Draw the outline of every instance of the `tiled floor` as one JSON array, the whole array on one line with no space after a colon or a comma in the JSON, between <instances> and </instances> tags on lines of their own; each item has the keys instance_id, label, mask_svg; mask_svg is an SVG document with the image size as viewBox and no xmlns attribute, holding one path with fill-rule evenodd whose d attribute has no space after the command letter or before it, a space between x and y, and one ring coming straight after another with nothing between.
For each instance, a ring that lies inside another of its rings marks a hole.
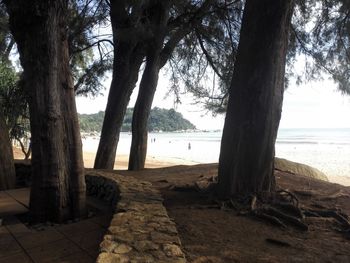
<instances>
[{"instance_id":1,"label":"tiled floor","mask_svg":"<svg viewBox=\"0 0 350 263\"><path fill-rule=\"evenodd\" d=\"M0 263L24 263L29 262L33 263L50 262L85 262L83 263L95 262L99 249L99 245L102 240L110 221L110 215L105 211L109 208L98 200L88 199L88 203L98 209L105 212L91 218L74 223L68 224L45 226L39 229L29 228L17 219L15 215L27 212L29 196L29 189L17 189L10 191L4 191L0 192L0 216L3 220L0 229Z\"/></svg>"}]
</instances>

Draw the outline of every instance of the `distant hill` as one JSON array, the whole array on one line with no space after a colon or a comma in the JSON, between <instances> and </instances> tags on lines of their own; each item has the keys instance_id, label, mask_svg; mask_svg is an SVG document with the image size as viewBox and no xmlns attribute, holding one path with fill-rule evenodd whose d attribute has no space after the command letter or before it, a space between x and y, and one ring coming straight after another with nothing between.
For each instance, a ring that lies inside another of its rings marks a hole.
<instances>
[{"instance_id":1,"label":"distant hill","mask_svg":"<svg viewBox=\"0 0 350 263\"><path fill-rule=\"evenodd\" d=\"M151 110L149 121L149 131L159 131L170 132L175 131L196 129L196 127L189 121L183 118L181 113L177 112L173 109L168 110L156 107ZM80 128L82 132L91 132L95 131L99 132L101 131L104 115L104 111L99 112L94 114L78 114L79 116ZM132 116L133 108L128 108L126 112L122 128L122 132L127 132L131 131Z\"/></svg>"}]
</instances>

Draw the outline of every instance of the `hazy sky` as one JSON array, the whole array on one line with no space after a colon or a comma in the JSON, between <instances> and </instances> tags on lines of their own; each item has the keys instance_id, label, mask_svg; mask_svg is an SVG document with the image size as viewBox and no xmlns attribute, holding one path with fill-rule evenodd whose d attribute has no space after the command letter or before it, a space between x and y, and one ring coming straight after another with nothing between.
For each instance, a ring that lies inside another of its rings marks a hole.
<instances>
[{"instance_id":1,"label":"hazy sky","mask_svg":"<svg viewBox=\"0 0 350 263\"><path fill-rule=\"evenodd\" d=\"M336 86L330 79L318 82L312 82L299 86L291 84L289 88L285 91L284 98L282 117L280 125L281 128L350 128L350 96L343 96L340 92L336 91ZM197 106L191 105L191 99L188 95L187 98L183 98L183 103L177 106L176 110L182 113L184 117L188 119L200 129L223 129L224 116L212 117L210 113L207 113ZM77 98L77 108L79 113L94 113L101 110L105 111L109 85L109 80L105 81L107 89L104 92L105 96L100 96L94 99L84 98ZM172 98L164 98L168 87L167 80L160 76L159 84L152 107L173 108L173 102ZM137 92L136 88L130 101L129 107L133 107L136 100Z\"/></svg>"}]
</instances>

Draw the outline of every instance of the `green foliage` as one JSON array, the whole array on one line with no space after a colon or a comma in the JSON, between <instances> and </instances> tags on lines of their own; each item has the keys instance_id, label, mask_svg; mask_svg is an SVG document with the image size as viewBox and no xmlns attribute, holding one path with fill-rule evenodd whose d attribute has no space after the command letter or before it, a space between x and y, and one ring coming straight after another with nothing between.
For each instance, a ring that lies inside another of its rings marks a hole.
<instances>
[{"instance_id":1,"label":"green foliage","mask_svg":"<svg viewBox=\"0 0 350 263\"><path fill-rule=\"evenodd\" d=\"M163 131L168 132L184 130L193 129L197 129L194 125L187 120L183 118L182 114L177 112L173 109L168 110L155 107L151 111L149 119L149 131ZM79 118L81 131L86 132L91 132L95 131L100 132L102 125L105 112L101 111L95 114L79 114ZM132 116L133 108L128 108L125 115L123 124L122 129L123 132L130 132L131 130Z\"/></svg>"},{"instance_id":2,"label":"green foliage","mask_svg":"<svg viewBox=\"0 0 350 263\"><path fill-rule=\"evenodd\" d=\"M105 73L112 69L112 59L110 55L112 41L108 40L111 36L108 34L101 35L99 29L105 27L108 22L108 5L106 1L96 0L71 0L69 7L69 11L67 15L68 23L68 37L70 60L70 64L75 84L74 87L77 95L87 96L88 95L97 96L104 87L102 83L105 77Z\"/></svg>"},{"instance_id":3,"label":"green foliage","mask_svg":"<svg viewBox=\"0 0 350 263\"><path fill-rule=\"evenodd\" d=\"M181 93L189 92L193 94L195 102L202 105L206 109L212 111L214 114L225 113L228 99L228 91L230 86L238 43L239 35L241 24L243 4L242 1L226 1L216 0L212 5L211 10L202 17L200 21L193 25L193 29L177 46L169 64L169 72L171 76L172 85L171 88L179 100Z\"/></svg>"},{"instance_id":4,"label":"green foliage","mask_svg":"<svg viewBox=\"0 0 350 263\"><path fill-rule=\"evenodd\" d=\"M350 16L349 18L350 2L347 0L297 0L294 14L290 39L289 65L288 69L290 75L297 77L297 83L321 79L326 75L330 76L338 85L338 89L345 94L350 94L350 58L349 54L350 32ZM306 60L303 74L293 74L294 69L292 63L296 61L290 57L300 54L305 55Z\"/></svg>"},{"instance_id":5,"label":"green foliage","mask_svg":"<svg viewBox=\"0 0 350 263\"><path fill-rule=\"evenodd\" d=\"M0 108L5 118L8 127L10 132L10 137L15 139L27 137L29 130L29 125L28 106L26 96L21 83L19 76L20 74L16 72L12 66L4 62L0 62Z\"/></svg>"},{"instance_id":6,"label":"green foliage","mask_svg":"<svg viewBox=\"0 0 350 263\"><path fill-rule=\"evenodd\" d=\"M94 114L78 114L80 126L81 131L86 132L92 132L96 131L100 132L101 130L104 117L104 112L102 111L99 112Z\"/></svg>"},{"instance_id":7,"label":"green foliage","mask_svg":"<svg viewBox=\"0 0 350 263\"><path fill-rule=\"evenodd\" d=\"M148 130L151 131L177 131L182 130L195 129L195 127L192 123L187 120L183 118L182 114L177 112L173 109L168 110L155 107L151 111L149 119L149 126Z\"/></svg>"},{"instance_id":8,"label":"green foliage","mask_svg":"<svg viewBox=\"0 0 350 263\"><path fill-rule=\"evenodd\" d=\"M4 4L0 1L0 57L1 61L8 63L9 63L9 55L13 47L14 43L14 41L9 29L8 18Z\"/></svg>"}]
</instances>

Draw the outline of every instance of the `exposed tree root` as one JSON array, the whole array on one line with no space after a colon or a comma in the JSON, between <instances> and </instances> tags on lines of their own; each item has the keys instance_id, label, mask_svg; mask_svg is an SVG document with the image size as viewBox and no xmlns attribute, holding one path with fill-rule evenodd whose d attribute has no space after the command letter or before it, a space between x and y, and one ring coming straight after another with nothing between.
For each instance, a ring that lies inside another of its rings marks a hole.
<instances>
[{"instance_id":1,"label":"exposed tree root","mask_svg":"<svg viewBox=\"0 0 350 263\"><path fill-rule=\"evenodd\" d=\"M303 231L308 231L309 227L304 221L306 217L329 217L333 218L341 225L342 229L341 231L345 233L345 231L350 238L350 223L348 219L348 216L336 210L329 210L322 206L316 206L320 209L302 208L299 207L299 200L296 195L286 190L278 190L267 198L263 198L255 196L242 196L222 201L216 201L217 205L223 210L233 210L237 211L239 215L251 216L265 221L273 225L284 229L290 226Z\"/></svg>"},{"instance_id":2,"label":"exposed tree root","mask_svg":"<svg viewBox=\"0 0 350 263\"><path fill-rule=\"evenodd\" d=\"M282 221L299 229L303 231L307 231L309 227L298 218L294 216L290 215L287 214L271 206L265 206L261 208L260 209L259 213L265 214L277 218Z\"/></svg>"},{"instance_id":3,"label":"exposed tree root","mask_svg":"<svg viewBox=\"0 0 350 263\"><path fill-rule=\"evenodd\" d=\"M304 211L305 214L310 217L323 217L334 218L338 222L345 228L350 229L350 223L348 219L348 216L339 211L331 210L318 210L308 209Z\"/></svg>"},{"instance_id":4,"label":"exposed tree root","mask_svg":"<svg viewBox=\"0 0 350 263\"><path fill-rule=\"evenodd\" d=\"M224 200L213 199L214 204L205 206L196 206L195 209L219 209L227 211L236 211L238 215L249 216L265 221L275 226L285 229L289 226L293 227L302 231L308 231L309 227L304 221L306 217L311 217L334 218L338 224L337 227L341 226L341 229L336 229L341 232L348 238L350 238L350 226L349 217L340 211L327 208L316 202L312 203L310 207L304 207L300 208L300 203L297 195L311 198L317 196L314 191L295 191L291 192L285 189L280 189L273 193L269 193L258 196L254 195L236 196L230 199ZM201 193L214 193L217 180L216 176L211 178L202 179L191 185L175 186L170 186L169 189L177 191L197 191ZM349 196L341 192L337 192L326 198L328 200ZM319 197L316 201L320 201Z\"/></svg>"},{"instance_id":5,"label":"exposed tree root","mask_svg":"<svg viewBox=\"0 0 350 263\"><path fill-rule=\"evenodd\" d=\"M273 216L263 213L255 211L252 213L257 217L262 219L272 224L273 225L284 228L288 228L287 227L281 220L274 216Z\"/></svg>"},{"instance_id":6,"label":"exposed tree root","mask_svg":"<svg viewBox=\"0 0 350 263\"><path fill-rule=\"evenodd\" d=\"M266 238L265 241L272 244L284 247L290 247L291 245L287 242L275 239L270 238Z\"/></svg>"}]
</instances>

